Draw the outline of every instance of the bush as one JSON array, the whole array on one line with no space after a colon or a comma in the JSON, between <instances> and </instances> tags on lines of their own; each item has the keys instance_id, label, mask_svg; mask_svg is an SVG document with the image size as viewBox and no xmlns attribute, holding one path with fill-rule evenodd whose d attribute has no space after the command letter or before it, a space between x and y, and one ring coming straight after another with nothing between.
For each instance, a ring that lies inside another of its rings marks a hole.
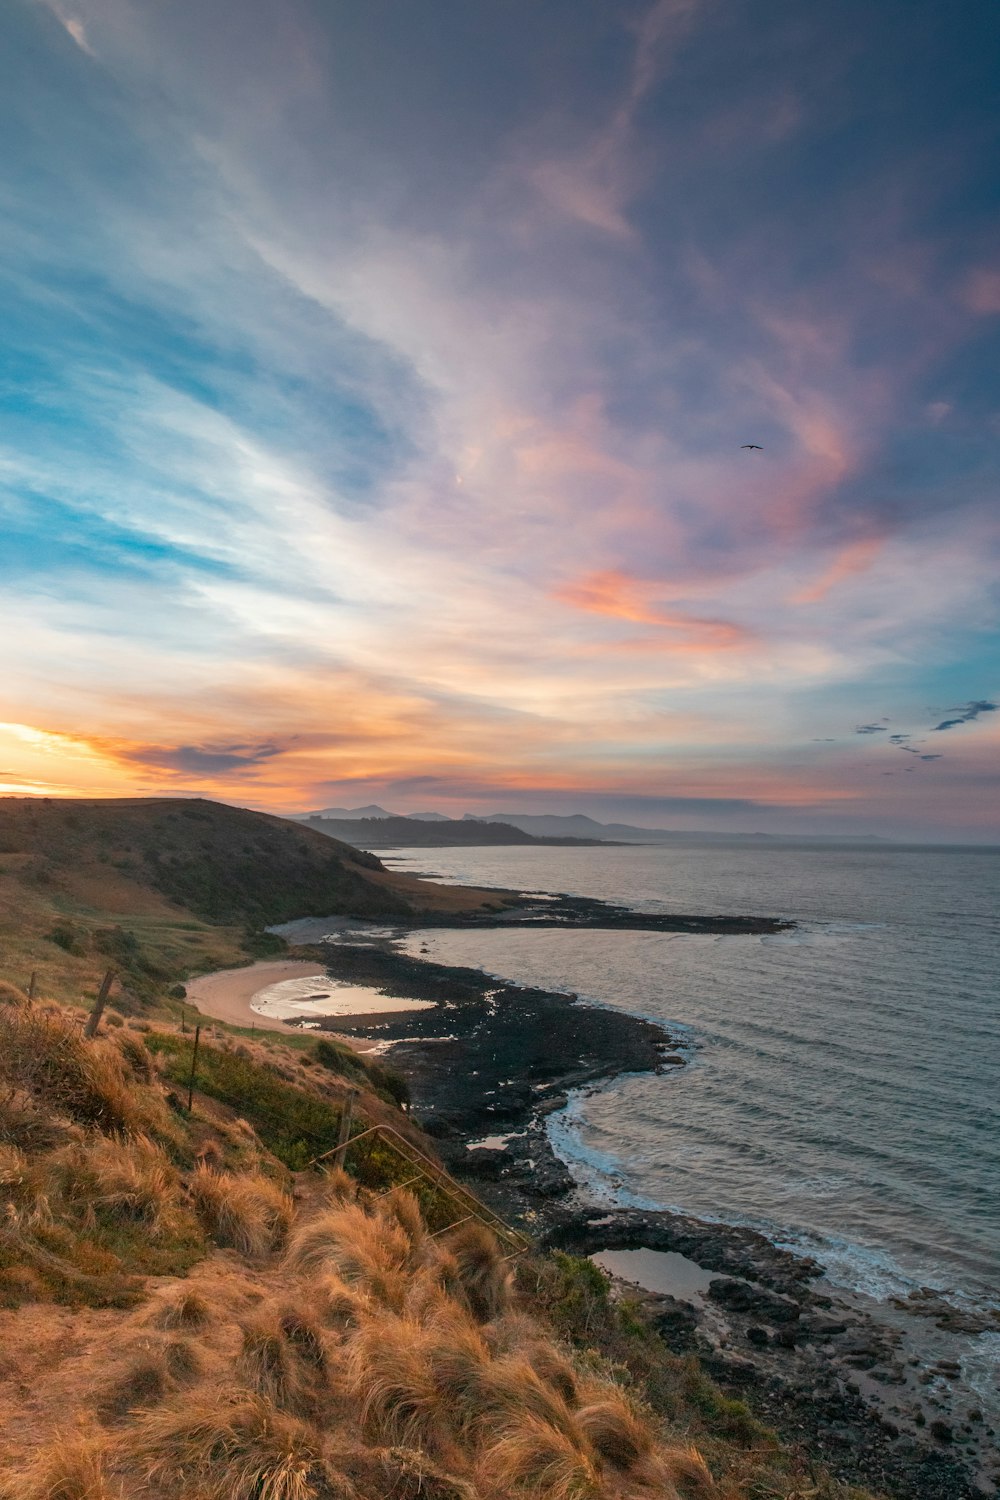
<instances>
[{"instance_id":1,"label":"bush","mask_svg":"<svg viewBox=\"0 0 1000 1500\"><path fill-rule=\"evenodd\" d=\"M358 1055L344 1045L335 1043L325 1037L316 1042L314 1053L315 1060L328 1070L339 1076L360 1080L366 1078L366 1070Z\"/></svg>"},{"instance_id":2,"label":"bush","mask_svg":"<svg viewBox=\"0 0 1000 1500\"><path fill-rule=\"evenodd\" d=\"M83 956L88 952L87 931L70 922L56 924L48 935L49 940L73 956Z\"/></svg>"}]
</instances>

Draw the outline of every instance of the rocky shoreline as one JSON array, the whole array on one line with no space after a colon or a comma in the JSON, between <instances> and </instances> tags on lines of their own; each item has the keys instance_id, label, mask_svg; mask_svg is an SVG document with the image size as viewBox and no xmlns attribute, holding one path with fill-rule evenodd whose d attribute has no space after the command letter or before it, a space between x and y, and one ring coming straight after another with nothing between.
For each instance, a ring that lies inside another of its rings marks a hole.
<instances>
[{"instance_id":1,"label":"rocky shoreline","mask_svg":"<svg viewBox=\"0 0 1000 1500\"><path fill-rule=\"evenodd\" d=\"M368 938L351 931L317 947L332 977L436 1004L426 1011L329 1022L329 1029L377 1040L392 1050L392 1062L409 1080L415 1116L436 1140L445 1163L509 1220L523 1225L543 1244L578 1254L637 1248L681 1254L711 1275L705 1294L688 1299L619 1284L673 1350L694 1352L725 1390L741 1397L788 1441L805 1443L840 1478L906 1500L966 1500L997 1493L995 1434L960 1381L958 1363L945 1355L930 1364L915 1356L907 1338L907 1316L921 1313L945 1330L959 1314L927 1293L922 1306L902 1307L896 1324L882 1316L883 1307L830 1285L817 1262L778 1247L754 1231L667 1212L617 1208L587 1200L553 1150L546 1127L548 1116L566 1105L573 1091L603 1084L624 1073L683 1067L678 1041L656 1023L581 1002L575 996L499 982L479 970L436 964L402 952L385 930ZM622 910L620 925L637 929L683 919L689 932L739 919L649 918ZM533 903L487 924L542 924L538 906ZM614 909L586 913L579 925L610 925ZM575 899L555 925L571 923Z\"/></svg>"}]
</instances>

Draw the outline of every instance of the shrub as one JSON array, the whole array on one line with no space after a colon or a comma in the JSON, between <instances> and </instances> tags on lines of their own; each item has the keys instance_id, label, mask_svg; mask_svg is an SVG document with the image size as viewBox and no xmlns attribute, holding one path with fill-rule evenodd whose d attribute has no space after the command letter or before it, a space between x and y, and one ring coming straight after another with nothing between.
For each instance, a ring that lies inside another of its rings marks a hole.
<instances>
[{"instance_id":1,"label":"shrub","mask_svg":"<svg viewBox=\"0 0 1000 1500\"><path fill-rule=\"evenodd\" d=\"M84 956L88 951L88 935L86 930L70 922L56 923L48 935L48 939L68 953L74 956Z\"/></svg>"},{"instance_id":2,"label":"shrub","mask_svg":"<svg viewBox=\"0 0 1000 1500\"><path fill-rule=\"evenodd\" d=\"M326 1038L320 1038L315 1044L314 1059L324 1067L337 1075L363 1081L366 1075L366 1069L356 1053L344 1045L337 1044Z\"/></svg>"},{"instance_id":3,"label":"shrub","mask_svg":"<svg viewBox=\"0 0 1000 1500\"><path fill-rule=\"evenodd\" d=\"M367 1067L368 1077L373 1088L383 1097L403 1109L408 1108L411 1102L411 1096L408 1084L404 1076L394 1069L383 1064L369 1063Z\"/></svg>"}]
</instances>

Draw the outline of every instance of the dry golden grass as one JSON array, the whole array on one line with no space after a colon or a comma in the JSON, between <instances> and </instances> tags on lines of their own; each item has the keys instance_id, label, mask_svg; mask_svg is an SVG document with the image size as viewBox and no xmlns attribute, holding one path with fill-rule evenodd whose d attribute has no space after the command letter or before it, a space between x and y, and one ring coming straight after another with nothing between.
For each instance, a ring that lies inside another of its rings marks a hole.
<instances>
[{"instance_id":1,"label":"dry golden grass","mask_svg":"<svg viewBox=\"0 0 1000 1500\"><path fill-rule=\"evenodd\" d=\"M623 1394L608 1392L602 1398L581 1408L576 1415L580 1428L597 1454L617 1471L626 1472L632 1470L649 1457L653 1449L653 1441L648 1419L640 1416Z\"/></svg>"},{"instance_id":2,"label":"dry golden grass","mask_svg":"<svg viewBox=\"0 0 1000 1500\"><path fill-rule=\"evenodd\" d=\"M410 1239L397 1222L368 1214L358 1203L343 1202L340 1206L325 1209L295 1229L290 1237L286 1259L287 1269L299 1274L316 1274L334 1272L347 1282L371 1283L387 1276L392 1277L419 1263Z\"/></svg>"},{"instance_id":3,"label":"dry golden grass","mask_svg":"<svg viewBox=\"0 0 1000 1500\"><path fill-rule=\"evenodd\" d=\"M67 1148L52 1161L52 1168L60 1174L63 1197L91 1217L100 1208L122 1221L139 1222L148 1226L151 1233L156 1234L176 1206L180 1190L180 1176L161 1147L147 1137L138 1136L128 1140L118 1138L90 1139Z\"/></svg>"},{"instance_id":4,"label":"dry golden grass","mask_svg":"<svg viewBox=\"0 0 1000 1500\"><path fill-rule=\"evenodd\" d=\"M147 1092L142 1098L128 1080L122 1055L113 1042L99 1039L85 1042L79 1029L62 1012L0 1007L0 1077L12 1088L22 1091L52 1116L61 1116L104 1131L137 1134L166 1121L162 1102Z\"/></svg>"},{"instance_id":5,"label":"dry golden grass","mask_svg":"<svg viewBox=\"0 0 1000 1500\"><path fill-rule=\"evenodd\" d=\"M23 1009L28 1007L30 1003L27 994L16 986L4 980L0 980L0 1005L12 1007L16 1009Z\"/></svg>"},{"instance_id":6,"label":"dry golden grass","mask_svg":"<svg viewBox=\"0 0 1000 1500\"><path fill-rule=\"evenodd\" d=\"M205 1298L195 1291L185 1289L176 1296L161 1303L155 1310L152 1321L159 1328L193 1330L203 1328L210 1320L211 1310Z\"/></svg>"},{"instance_id":7,"label":"dry golden grass","mask_svg":"<svg viewBox=\"0 0 1000 1500\"><path fill-rule=\"evenodd\" d=\"M484 1450L479 1465L480 1476L499 1494L514 1493L554 1500L586 1500L601 1494L599 1473L591 1459L571 1437L536 1417L526 1417L507 1429Z\"/></svg>"},{"instance_id":8,"label":"dry golden grass","mask_svg":"<svg viewBox=\"0 0 1000 1500\"><path fill-rule=\"evenodd\" d=\"M97 1396L97 1411L101 1421L107 1425L118 1423L131 1413L154 1406L163 1400L172 1388L173 1384L162 1349L150 1348L120 1368Z\"/></svg>"},{"instance_id":9,"label":"dry golden grass","mask_svg":"<svg viewBox=\"0 0 1000 1500\"><path fill-rule=\"evenodd\" d=\"M136 1474L144 1485L160 1486L167 1494L209 1500L317 1500L325 1466L322 1437L304 1423L275 1408L266 1398L247 1391L226 1392L212 1388L144 1415L121 1444L126 1470Z\"/></svg>"},{"instance_id":10,"label":"dry golden grass","mask_svg":"<svg viewBox=\"0 0 1000 1500\"><path fill-rule=\"evenodd\" d=\"M121 1490L109 1480L105 1466L103 1441L99 1436L83 1431L55 1434L29 1466L4 1478L0 1490L3 1500L119 1500Z\"/></svg>"},{"instance_id":11,"label":"dry golden grass","mask_svg":"<svg viewBox=\"0 0 1000 1500\"><path fill-rule=\"evenodd\" d=\"M206 1229L220 1246L231 1248L250 1258L259 1259L277 1250L283 1243L292 1220L292 1202L273 1180L259 1173L231 1174L200 1166L191 1176L189 1190L194 1209Z\"/></svg>"},{"instance_id":12,"label":"dry golden grass","mask_svg":"<svg viewBox=\"0 0 1000 1500\"><path fill-rule=\"evenodd\" d=\"M272 1307L262 1311L243 1325L241 1349L235 1363L235 1376L240 1385L271 1402L276 1408L301 1417L316 1416L327 1393L328 1362L319 1329L296 1310L281 1311Z\"/></svg>"},{"instance_id":13,"label":"dry golden grass","mask_svg":"<svg viewBox=\"0 0 1000 1500\"><path fill-rule=\"evenodd\" d=\"M144 1306L121 1317L125 1335L107 1350L98 1341L74 1374L80 1407L94 1413L103 1429L38 1441L35 1461L0 1480L2 1500L288 1500L652 1500L705 1500L715 1492L698 1455L662 1446L654 1419L637 1398L600 1374L589 1355L577 1365L513 1293L509 1265L494 1236L479 1223L466 1223L437 1238L430 1234L414 1195L399 1189L377 1198L341 1173L321 1185L298 1179L297 1204L263 1168L275 1166L248 1125L202 1116L166 1149L142 1127L160 1104L157 1083L142 1078L145 1052L131 1032L86 1045L64 1018L16 1006L0 1006L0 1026L13 1020L16 1045L10 1068L23 1098L59 1107L69 1121L60 1140L38 1151L0 1139L0 1191L10 1206L0 1229L0 1297L33 1297L59 1281L61 1299L107 1309L112 1246L169 1242L162 1264L173 1267L173 1243L194 1235L196 1257L205 1251L191 1211L226 1254L210 1257L188 1283L149 1287ZM128 1128L112 1129L96 1104L118 1088L129 1098ZM232 1167L234 1149L247 1170L220 1170L205 1159L214 1142ZM33 1071L24 1054L29 1033L45 1043ZM128 1283L117 1306L141 1295L141 1283Z\"/></svg>"},{"instance_id":14,"label":"dry golden grass","mask_svg":"<svg viewBox=\"0 0 1000 1500\"><path fill-rule=\"evenodd\" d=\"M495 1236L479 1221L471 1221L458 1227L443 1238L445 1247L455 1262L459 1284L473 1316L483 1323L491 1322L503 1314L509 1304L511 1276Z\"/></svg>"}]
</instances>

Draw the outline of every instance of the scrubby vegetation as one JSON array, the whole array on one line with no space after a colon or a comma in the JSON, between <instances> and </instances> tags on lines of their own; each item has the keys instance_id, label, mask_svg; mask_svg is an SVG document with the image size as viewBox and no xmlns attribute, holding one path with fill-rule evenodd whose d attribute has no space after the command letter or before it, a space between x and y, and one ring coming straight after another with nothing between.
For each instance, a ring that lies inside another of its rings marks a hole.
<instances>
[{"instance_id":1,"label":"scrubby vegetation","mask_svg":"<svg viewBox=\"0 0 1000 1500\"><path fill-rule=\"evenodd\" d=\"M346 1170L302 1171L302 1153L337 1138L346 1089L359 1088L355 1130L392 1122L423 1152L431 1149L364 1065L323 1038L306 1051L215 1036L200 1049L192 1113L179 1098L191 1070L191 1035L119 1023L90 1042L81 1037L82 1013L34 1004L15 986L0 986L0 1358L9 1380L0 1386L0 1423L11 1436L0 1462L2 1500L426 1500L849 1500L849 1492L782 1448L739 1402L727 1401L690 1358L673 1355L590 1262L518 1251L515 1239L495 1236L431 1165L421 1177L387 1139L365 1134L345 1154Z\"/></svg>"}]
</instances>

